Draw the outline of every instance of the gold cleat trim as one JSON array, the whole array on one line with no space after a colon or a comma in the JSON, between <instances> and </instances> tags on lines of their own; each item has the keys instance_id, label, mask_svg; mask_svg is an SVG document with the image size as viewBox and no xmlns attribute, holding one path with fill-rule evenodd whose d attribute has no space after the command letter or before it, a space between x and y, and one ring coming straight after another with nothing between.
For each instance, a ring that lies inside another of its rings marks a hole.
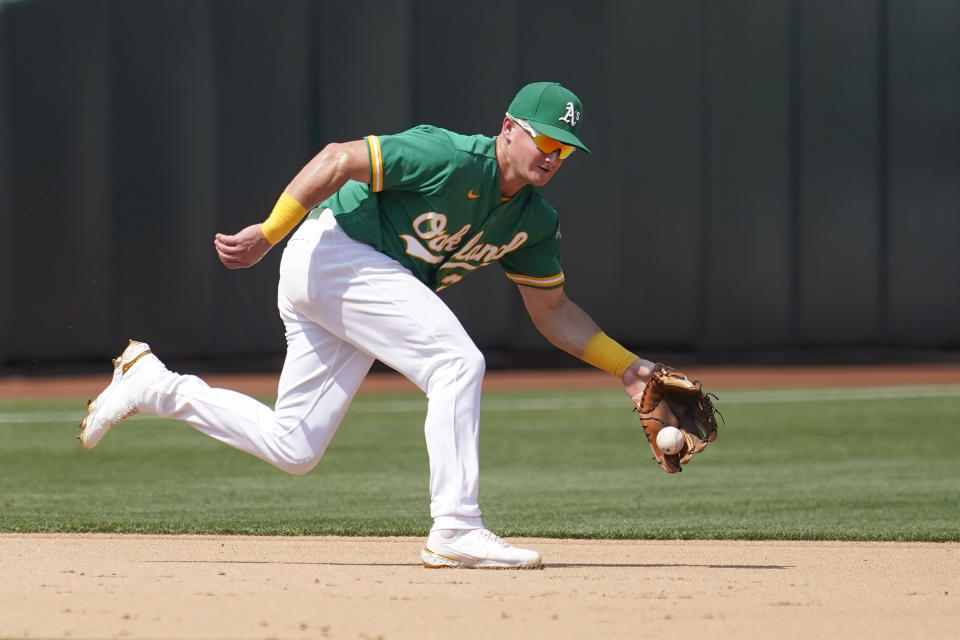
<instances>
[{"instance_id":1,"label":"gold cleat trim","mask_svg":"<svg viewBox=\"0 0 960 640\"><path fill-rule=\"evenodd\" d=\"M82 421L79 426L80 434L76 436L78 440L83 441L82 436L86 426L86 421L90 414L96 410L98 397L94 399L87 400L87 416ZM129 362L122 365L121 372L121 377L127 373L131 367L143 357L153 352L149 349L146 349L135 358ZM111 360L115 371L120 368L123 360L123 352L119 355ZM130 339L127 347L124 352L132 346L139 343L137 341Z\"/></svg>"},{"instance_id":2,"label":"gold cleat trim","mask_svg":"<svg viewBox=\"0 0 960 640\"><path fill-rule=\"evenodd\" d=\"M148 349L144 351L131 361L123 365L122 371L121 375L125 375L130 368L143 357L152 353L151 350Z\"/></svg>"},{"instance_id":3,"label":"gold cleat trim","mask_svg":"<svg viewBox=\"0 0 960 640\"><path fill-rule=\"evenodd\" d=\"M540 570L545 567L542 561L536 565L473 565L465 564L462 560L435 552L425 546L424 550L432 555L457 563L453 565L447 564L432 564L422 559L423 566L428 569L461 569L484 570Z\"/></svg>"}]
</instances>

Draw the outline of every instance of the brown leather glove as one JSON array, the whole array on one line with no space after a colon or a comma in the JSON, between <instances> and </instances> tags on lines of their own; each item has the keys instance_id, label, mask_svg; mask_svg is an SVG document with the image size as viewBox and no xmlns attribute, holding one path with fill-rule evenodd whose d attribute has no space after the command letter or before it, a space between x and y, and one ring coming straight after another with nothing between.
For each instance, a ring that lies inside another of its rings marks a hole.
<instances>
[{"instance_id":1,"label":"brown leather glove","mask_svg":"<svg viewBox=\"0 0 960 640\"><path fill-rule=\"evenodd\" d=\"M704 393L699 382L689 380L686 375L661 364L656 364L651 379L636 406L644 432L657 461L666 472L673 473L682 471L681 465L688 463L693 454L702 452L708 444L716 439L718 428L712 394ZM674 426L683 432L685 443L680 452L670 455L663 453L657 445L657 433L666 426Z\"/></svg>"}]
</instances>

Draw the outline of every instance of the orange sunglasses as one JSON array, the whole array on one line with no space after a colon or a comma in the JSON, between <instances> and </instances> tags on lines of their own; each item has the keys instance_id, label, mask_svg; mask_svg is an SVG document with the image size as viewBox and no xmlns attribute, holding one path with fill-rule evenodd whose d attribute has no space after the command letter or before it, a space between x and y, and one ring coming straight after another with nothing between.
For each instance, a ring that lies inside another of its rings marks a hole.
<instances>
[{"instance_id":1,"label":"orange sunglasses","mask_svg":"<svg viewBox=\"0 0 960 640\"><path fill-rule=\"evenodd\" d=\"M527 132L533 139L534 143L540 151L546 154L550 154L559 149L559 159L566 159L576 150L575 146L564 144L554 139L542 134L537 133L527 121L513 117L508 114L511 120Z\"/></svg>"}]
</instances>

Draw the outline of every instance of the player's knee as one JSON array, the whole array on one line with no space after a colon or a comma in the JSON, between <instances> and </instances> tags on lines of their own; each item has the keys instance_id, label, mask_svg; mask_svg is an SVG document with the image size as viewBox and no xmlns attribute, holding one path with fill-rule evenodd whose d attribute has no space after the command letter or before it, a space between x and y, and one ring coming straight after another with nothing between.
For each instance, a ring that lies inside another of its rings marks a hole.
<instances>
[{"instance_id":1,"label":"player's knee","mask_svg":"<svg viewBox=\"0 0 960 640\"><path fill-rule=\"evenodd\" d=\"M457 381L459 385L477 386L481 385L485 372L486 365L484 356L475 346L471 345L458 350L452 354L447 367L443 367L441 377L447 377Z\"/></svg>"},{"instance_id":2,"label":"player's knee","mask_svg":"<svg viewBox=\"0 0 960 640\"><path fill-rule=\"evenodd\" d=\"M277 468L291 475L304 475L316 467L319 461L319 457L314 459L300 460L287 459L275 461L274 464Z\"/></svg>"},{"instance_id":3,"label":"player's knee","mask_svg":"<svg viewBox=\"0 0 960 640\"><path fill-rule=\"evenodd\" d=\"M426 389L429 395L442 389L470 387L481 387L485 369L485 360L483 355L473 344L461 348L451 349L444 353L442 357L434 361L430 371Z\"/></svg>"},{"instance_id":4,"label":"player's knee","mask_svg":"<svg viewBox=\"0 0 960 640\"><path fill-rule=\"evenodd\" d=\"M467 350L462 354L465 370L474 376L481 378L484 376L486 365L485 358L480 350L473 346L472 349Z\"/></svg>"},{"instance_id":5,"label":"player's knee","mask_svg":"<svg viewBox=\"0 0 960 640\"><path fill-rule=\"evenodd\" d=\"M330 437L319 438L307 429L298 421L298 428L290 428L281 431L279 435L273 439L269 446L270 452L269 461L277 468L292 475L303 475L309 472L317 465L324 454Z\"/></svg>"},{"instance_id":6,"label":"player's knee","mask_svg":"<svg viewBox=\"0 0 960 640\"><path fill-rule=\"evenodd\" d=\"M482 379L485 372L486 363L482 352L473 345L470 344L451 351L445 364L445 366L440 369L445 373L460 379L470 380L471 379Z\"/></svg>"},{"instance_id":7,"label":"player's knee","mask_svg":"<svg viewBox=\"0 0 960 640\"><path fill-rule=\"evenodd\" d=\"M315 451L311 449L301 449L294 450L281 450L276 452L271 460L272 464L279 469L291 475L304 475L316 467L323 455L323 451Z\"/></svg>"}]
</instances>

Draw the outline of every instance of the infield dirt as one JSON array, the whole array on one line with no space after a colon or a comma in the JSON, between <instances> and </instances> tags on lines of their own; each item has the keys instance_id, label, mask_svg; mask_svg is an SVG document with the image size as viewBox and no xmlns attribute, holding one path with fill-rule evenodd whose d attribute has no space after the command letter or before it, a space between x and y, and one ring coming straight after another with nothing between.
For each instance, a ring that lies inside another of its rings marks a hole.
<instances>
[{"instance_id":1,"label":"infield dirt","mask_svg":"<svg viewBox=\"0 0 960 640\"><path fill-rule=\"evenodd\" d=\"M1 537L0 637L49 638L287 638L436 639L511 638L551 639L679 637L694 630L699 638L955 638L960 617L958 544L879 543L523 540L543 554L547 567L538 571L426 570L417 562L422 539L306 538L5 534Z\"/></svg>"}]
</instances>

